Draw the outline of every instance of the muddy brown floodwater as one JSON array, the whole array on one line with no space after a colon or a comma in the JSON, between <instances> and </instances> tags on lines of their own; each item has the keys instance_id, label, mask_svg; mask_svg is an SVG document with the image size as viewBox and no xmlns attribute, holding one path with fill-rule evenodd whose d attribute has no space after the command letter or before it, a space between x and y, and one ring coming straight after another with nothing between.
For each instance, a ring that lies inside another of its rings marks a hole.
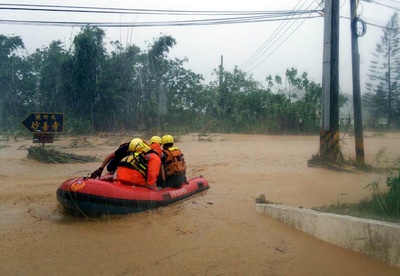
<instances>
[{"instance_id":1,"label":"muddy brown floodwater","mask_svg":"<svg viewBox=\"0 0 400 276\"><path fill-rule=\"evenodd\" d=\"M203 175L209 180L211 189L172 205L152 211L122 216L110 216L93 219L75 217L63 212L56 199L56 189L65 179L86 175L96 169L101 162L82 164L43 164L27 158L27 147L32 146L31 140L0 140L0 275L400 275L400 268L392 267L365 255L332 245L300 232L281 222L255 212L255 198L264 193L270 201L287 205L308 208L342 202L356 202L370 195L369 190L363 188L373 181L381 180L384 189L386 174L336 172L307 166L307 160L317 153L319 146L319 136L277 136L212 134L206 141L200 141L196 135L182 136L177 144L185 154L188 167L188 176ZM400 134L375 135L369 132L364 139L367 164L391 165L400 157ZM58 139L48 146L60 148L64 151L103 158L118 146L109 144L107 137L86 137L87 143L81 147L70 147L73 137ZM346 136L341 143L344 157L354 157L354 138Z\"/></svg>"}]
</instances>

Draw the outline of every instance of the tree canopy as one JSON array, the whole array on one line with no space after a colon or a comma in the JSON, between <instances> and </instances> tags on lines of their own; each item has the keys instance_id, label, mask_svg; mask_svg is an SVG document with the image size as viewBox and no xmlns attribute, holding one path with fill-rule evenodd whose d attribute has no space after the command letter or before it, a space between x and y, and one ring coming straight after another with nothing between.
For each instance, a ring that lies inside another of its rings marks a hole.
<instances>
[{"instance_id":1,"label":"tree canopy","mask_svg":"<svg viewBox=\"0 0 400 276\"><path fill-rule=\"evenodd\" d=\"M367 120L370 126L377 126L385 120L385 123L389 129L400 127L400 89L399 85L400 75L400 30L398 14L396 12L389 20L383 29L383 33L381 37L381 42L376 45L376 49L373 55L375 58L371 63L368 76L369 80L366 84L366 88L367 92L364 97L364 104L368 112Z\"/></svg>"},{"instance_id":2,"label":"tree canopy","mask_svg":"<svg viewBox=\"0 0 400 276\"><path fill-rule=\"evenodd\" d=\"M112 41L109 46L104 43L105 32L98 27L86 26L73 38L73 48L66 50L61 41L52 41L49 46L23 57L19 52L24 46L22 39L17 37L0 36L0 81L2 95L0 105L1 122L0 129L5 132L17 129L22 118L31 112L59 112L65 114L66 120L64 130L70 133L89 133L127 129L138 131L169 132L179 132L198 131L207 125L209 131L253 133L317 133L320 125L320 110L321 86L308 79L307 73L298 74L295 68L287 69L285 76L265 77L268 83L267 87L254 80L252 75L235 67L232 72L222 68L214 69L215 81L205 84L203 76L185 68L188 58L168 58L169 51L178 43L172 36L162 35L149 44L147 49L142 49L134 45L123 46L119 41ZM282 79L286 79L287 86L282 86Z\"/></svg>"}]
</instances>

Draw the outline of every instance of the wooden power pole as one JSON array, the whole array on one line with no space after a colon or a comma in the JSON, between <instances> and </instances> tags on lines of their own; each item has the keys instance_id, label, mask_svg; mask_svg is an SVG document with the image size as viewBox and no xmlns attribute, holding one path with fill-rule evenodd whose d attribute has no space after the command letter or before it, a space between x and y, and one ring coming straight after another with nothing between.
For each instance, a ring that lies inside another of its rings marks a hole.
<instances>
[{"instance_id":1,"label":"wooden power pole","mask_svg":"<svg viewBox=\"0 0 400 276\"><path fill-rule=\"evenodd\" d=\"M350 0L351 26L351 37L352 59L352 70L353 92L354 118L355 145L356 162L360 164L365 164L364 149L363 133L362 118L361 99L360 86L360 59L358 45L358 40L357 25L358 19L356 15L356 0Z\"/></svg>"},{"instance_id":2,"label":"wooden power pole","mask_svg":"<svg viewBox=\"0 0 400 276\"><path fill-rule=\"evenodd\" d=\"M324 38L323 61L322 97L322 122L320 136L320 156L329 161L334 162L342 157L339 147L339 107L338 103L339 97L339 8L340 10L339 1L335 0L325 0L324 25Z\"/></svg>"}]
</instances>

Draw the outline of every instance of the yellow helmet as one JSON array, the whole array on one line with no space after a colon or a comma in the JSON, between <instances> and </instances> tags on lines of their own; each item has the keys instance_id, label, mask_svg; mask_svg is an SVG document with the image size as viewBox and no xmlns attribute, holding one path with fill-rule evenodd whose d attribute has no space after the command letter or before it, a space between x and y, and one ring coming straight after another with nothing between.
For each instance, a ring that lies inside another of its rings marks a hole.
<instances>
[{"instance_id":1,"label":"yellow helmet","mask_svg":"<svg viewBox=\"0 0 400 276\"><path fill-rule=\"evenodd\" d=\"M174 143L174 139L173 136L169 135L164 135L161 140L162 144L162 145L167 144L172 144Z\"/></svg>"},{"instance_id":2,"label":"yellow helmet","mask_svg":"<svg viewBox=\"0 0 400 276\"><path fill-rule=\"evenodd\" d=\"M144 143L142 139L138 138L133 138L135 139L132 139L129 145L129 151L135 152L137 153L146 152L150 150L150 147Z\"/></svg>"},{"instance_id":3,"label":"yellow helmet","mask_svg":"<svg viewBox=\"0 0 400 276\"><path fill-rule=\"evenodd\" d=\"M156 143L161 144L162 142L162 141L161 137L157 136L152 136L150 140L150 144Z\"/></svg>"}]
</instances>

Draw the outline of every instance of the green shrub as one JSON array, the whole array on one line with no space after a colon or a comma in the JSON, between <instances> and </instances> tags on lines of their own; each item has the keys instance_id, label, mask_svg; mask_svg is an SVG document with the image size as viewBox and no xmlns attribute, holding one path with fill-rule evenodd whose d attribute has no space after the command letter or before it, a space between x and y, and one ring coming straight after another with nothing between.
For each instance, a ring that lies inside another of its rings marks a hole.
<instances>
[{"instance_id":1,"label":"green shrub","mask_svg":"<svg viewBox=\"0 0 400 276\"><path fill-rule=\"evenodd\" d=\"M340 203L327 206L318 207L313 209L318 211L365 218L400 223L400 169L396 169L397 175L392 171L386 181L386 183L389 188L388 192L382 192L379 188L379 182L375 181L364 188L369 188L372 192L372 198L362 200L361 202L353 204L345 203Z\"/></svg>"},{"instance_id":2,"label":"green shrub","mask_svg":"<svg viewBox=\"0 0 400 276\"><path fill-rule=\"evenodd\" d=\"M397 177L393 175L393 172L387 179L387 184L389 188L389 190L387 194L386 193L385 201L387 208L387 212L392 215L398 218L400 217L400 169L397 173Z\"/></svg>"},{"instance_id":3,"label":"green shrub","mask_svg":"<svg viewBox=\"0 0 400 276\"><path fill-rule=\"evenodd\" d=\"M374 213L381 214L384 216L400 219L400 178L399 171L397 168L397 177L392 170L387 178L386 183L389 188L388 192L383 193L379 191L379 182L373 182L366 187L370 187L373 192L372 200L363 200L360 204L359 208L370 208Z\"/></svg>"}]
</instances>

